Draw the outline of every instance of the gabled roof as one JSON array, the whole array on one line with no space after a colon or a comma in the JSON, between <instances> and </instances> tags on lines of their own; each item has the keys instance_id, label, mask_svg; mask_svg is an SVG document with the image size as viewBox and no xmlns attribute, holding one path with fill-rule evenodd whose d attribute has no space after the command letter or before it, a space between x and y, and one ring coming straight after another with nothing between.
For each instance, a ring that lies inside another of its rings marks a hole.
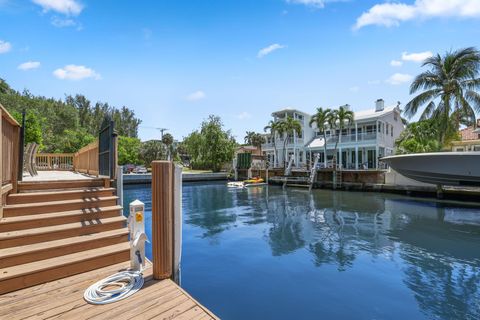
<instances>
[{"instance_id":1,"label":"gabled roof","mask_svg":"<svg viewBox=\"0 0 480 320\"><path fill-rule=\"evenodd\" d=\"M394 111L397 107L395 106L388 106L390 107L385 107L384 110L380 111L375 111L375 109L374 108L365 110L357 111L354 112L355 121L363 120L367 119L378 118L388 114Z\"/></svg>"}]
</instances>

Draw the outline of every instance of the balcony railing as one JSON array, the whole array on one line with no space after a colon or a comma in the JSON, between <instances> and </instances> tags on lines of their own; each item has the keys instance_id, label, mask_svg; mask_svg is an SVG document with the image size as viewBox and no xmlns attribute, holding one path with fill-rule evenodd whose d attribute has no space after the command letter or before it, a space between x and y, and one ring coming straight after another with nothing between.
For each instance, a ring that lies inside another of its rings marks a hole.
<instances>
[{"instance_id":1,"label":"balcony railing","mask_svg":"<svg viewBox=\"0 0 480 320\"><path fill-rule=\"evenodd\" d=\"M366 133L358 134L357 138L356 135L342 135L341 138L341 143L353 142L358 141L364 141L375 140L377 139L377 135L373 132L374 133ZM327 143L336 143L338 139L338 136L329 136L331 137L327 137Z\"/></svg>"},{"instance_id":2,"label":"balcony railing","mask_svg":"<svg viewBox=\"0 0 480 320\"><path fill-rule=\"evenodd\" d=\"M294 144L299 145L303 145L304 143L304 139L302 138L297 138L296 140L293 138L289 138L287 141L287 146L290 146ZM284 140L282 139L278 139L277 138L276 143L277 148L282 148L284 143ZM262 148L273 148L274 145L273 142L269 142L271 143L266 143L262 144Z\"/></svg>"}]
</instances>

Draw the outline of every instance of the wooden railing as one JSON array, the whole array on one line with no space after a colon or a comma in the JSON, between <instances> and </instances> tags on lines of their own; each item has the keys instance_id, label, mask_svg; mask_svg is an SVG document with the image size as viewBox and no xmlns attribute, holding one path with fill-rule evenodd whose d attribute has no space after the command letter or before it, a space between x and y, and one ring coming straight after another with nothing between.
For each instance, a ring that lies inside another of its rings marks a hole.
<instances>
[{"instance_id":1,"label":"wooden railing","mask_svg":"<svg viewBox=\"0 0 480 320\"><path fill-rule=\"evenodd\" d=\"M73 153L65 153L61 154L51 153L37 153L36 156L36 169L40 171L50 170L69 171L73 171L74 167L73 163L74 155Z\"/></svg>"},{"instance_id":2,"label":"wooden railing","mask_svg":"<svg viewBox=\"0 0 480 320\"><path fill-rule=\"evenodd\" d=\"M0 219L3 215L3 208L8 192L16 192L17 188L18 170L22 170L19 166L19 150L20 126L16 120L12 117L4 107L0 103L0 113L1 117L0 126L0 162L1 160L0 167L1 192L0 215Z\"/></svg>"},{"instance_id":3,"label":"wooden railing","mask_svg":"<svg viewBox=\"0 0 480 320\"><path fill-rule=\"evenodd\" d=\"M98 176L99 174L99 155L98 140L82 148L78 152L73 155L73 164L74 170L78 172L85 173Z\"/></svg>"}]
</instances>

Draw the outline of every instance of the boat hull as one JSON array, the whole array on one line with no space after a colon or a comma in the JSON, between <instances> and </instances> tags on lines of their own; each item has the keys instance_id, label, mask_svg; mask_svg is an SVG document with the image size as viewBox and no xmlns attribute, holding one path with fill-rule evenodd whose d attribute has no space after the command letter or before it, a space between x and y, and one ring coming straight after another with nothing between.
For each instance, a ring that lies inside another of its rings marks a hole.
<instances>
[{"instance_id":1,"label":"boat hull","mask_svg":"<svg viewBox=\"0 0 480 320\"><path fill-rule=\"evenodd\" d=\"M401 155L393 156L382 158L389 166L399 173L409 178L422 182L434 184L460 186L480 186L480 152L442 152L440 153L429 153Z\"/></svg>"}]
</instances>

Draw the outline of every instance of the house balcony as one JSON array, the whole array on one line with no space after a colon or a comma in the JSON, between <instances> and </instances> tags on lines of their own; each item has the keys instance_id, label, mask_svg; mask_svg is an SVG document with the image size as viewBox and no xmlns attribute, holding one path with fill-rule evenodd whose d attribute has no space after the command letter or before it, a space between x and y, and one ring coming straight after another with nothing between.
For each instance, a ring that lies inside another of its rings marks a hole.
<instances>
[{"instance_id":1,"label":"house balcony","mask_svg":"<svg viewBox=\"0 0 480 320\"><path fill-rule=\"evenodd\" d=\"M358 134L358 136L354 135L342 135L339 143L346 143L362 141L375 141L377 138L377 134L374 132L370 132L366 133ZM327 143L336 143L338 139L338 136L330 136L332 137L327 137Z\"/></svg>"},{"instance_id":2,"label":"house balcony","mask_svg":"<svg viewBox=\"0 0 480 320\"><path fill-rule=\"evenodd\" d=\"M287 147L290 148L291 148L295 146L304 146L304 139L302 138L292 139L294 138L289 138L287 141ZM273 141L269 143L265 143L261 145L262 150L267 149L273 149L274 147ZM282 149L284 144L284 140L282 139L277 139L276 144L277 149Z\"/></svg>"}]
</instances>

